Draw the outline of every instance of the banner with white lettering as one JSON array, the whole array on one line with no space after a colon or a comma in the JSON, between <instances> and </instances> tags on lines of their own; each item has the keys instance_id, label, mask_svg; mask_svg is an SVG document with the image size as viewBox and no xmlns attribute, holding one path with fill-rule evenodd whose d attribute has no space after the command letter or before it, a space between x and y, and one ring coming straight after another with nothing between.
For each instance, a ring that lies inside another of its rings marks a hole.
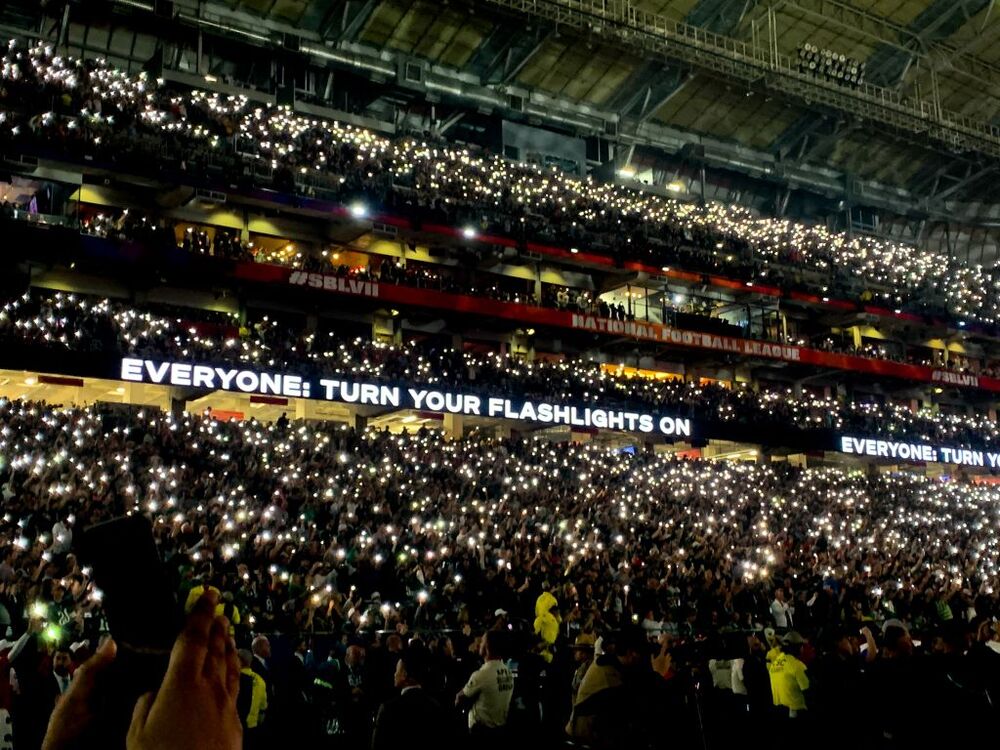
<instances>
[{"instance_id":1,"label":"banner with white lettering","mask_svg":"<svg viewBox=\"0 0 1000 750\"><path fill-rule=\"evenodd\" d=\"M329 378L309 379L296 374L173 361L157 361L126 357L121 360L120 378L125 381L238 392L258 395L313 399L394 409L422 411L528 422L539 424L635 432L673 437L692 437L693 428L691 419L595 406L581 406L545 401L528 401L418 385L408 386L379 384Z\"/></svg>"},{"instance_id":2,"label":"banner with white lettering","mask_svg":"<svg viewBox=\"0 0 1000 750\"><path fill-rule=\"evenodd\" d=\"M1000 452L982 450L952 446L942 446L916 442L887 440L876 438L863 438L851 436L839 436L837 443L841 453L900 461L927 463L942 463L995 469L1000 467Z\"/></svg>"},{"instance_id":3,"label":"banner with white lettering","mask_svg":"<svg viewBox=\"0 0 1000 750\"><path fill-rule=\"evenodd\" d=\"M295 270L289 274L289 284L296 286L305 286L310 288L368 297L379 298L379 286L377 282L329 274L318 273Z\"/></svg>"}]
</instances>

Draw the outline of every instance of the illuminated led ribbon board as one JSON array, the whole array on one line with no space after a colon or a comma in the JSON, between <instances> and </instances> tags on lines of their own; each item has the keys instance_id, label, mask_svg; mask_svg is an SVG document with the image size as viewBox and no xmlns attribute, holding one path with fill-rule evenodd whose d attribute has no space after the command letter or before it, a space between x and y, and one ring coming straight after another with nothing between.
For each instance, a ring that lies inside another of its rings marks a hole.
<instances>
[{"instance_id":1,"label":"illuminated led ribbon board","mask_svg":"<svg viewBox=\"0 0 1000 750\"><path fill-rule=\"evenodd\" d=\"M500 419L546 424L636 432L682 438L692 436L692 420L685 418L594 406L584 407L544 401L520 401L422 385L401 386L328 378L312 380L293 373L267 371L176 361L159 361L128 357L121 360L120 377L124 381L293 398L299 398Z\"/></svg>"},{"instance_id":2,"label":"illuminated led ribbon board","mask_svg":"<svg viewBox=\"0 0 1000 750\"><path fill-rule=\"evenodd\" d=\"M843 435L838 437L837 445L840 452L859 456L912 462L953 464L965 466L995 469L1000 468L1000 452L949 446L944 446L908 441L896 441L877 438L868 438Z\"/></svg>"}]
</instances>

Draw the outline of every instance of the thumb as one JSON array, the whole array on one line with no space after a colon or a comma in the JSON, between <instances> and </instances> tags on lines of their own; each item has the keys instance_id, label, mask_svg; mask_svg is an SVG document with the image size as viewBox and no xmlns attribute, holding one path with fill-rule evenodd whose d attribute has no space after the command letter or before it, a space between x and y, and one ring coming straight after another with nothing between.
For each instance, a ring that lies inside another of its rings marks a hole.
<instances>
[{"instance_id":1,"label":"thumb","mask_svg":"<svg viewBox=\"0 0 1000 750\"><path fill-rule=\"evenodd\" d=\"M139 697L134 708L133 713L128 732L129 745L144 728L155 699L155 693L148 692Z\"/></svg>"}]
</instances>

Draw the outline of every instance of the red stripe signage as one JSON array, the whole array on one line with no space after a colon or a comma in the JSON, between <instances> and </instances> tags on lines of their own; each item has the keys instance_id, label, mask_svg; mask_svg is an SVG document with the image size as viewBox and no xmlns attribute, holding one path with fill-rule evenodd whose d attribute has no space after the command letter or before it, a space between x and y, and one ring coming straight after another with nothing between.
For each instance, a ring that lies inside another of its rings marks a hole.
<instances>
[{"instance_id":1,"label":"red stripe signage","mask_svg":"<svg viewBox=\"0 0 1000 750\"><path fill-rule=\"evenodd\" d=\"M733 353L738 355L923 382L1000 392L1000 379L966 374L924 366L862 357L773 342L725 336L676 328L650 322L613 320L596 316L421 288L406 287L363 279L295 270L266 264L238 263L236 276L249 281L278 283L356 297L364 297L398 305L431 308L501 318L535 326L552 326L618 337L627 337L683 347Z\"/></svg>"}]
</instances>

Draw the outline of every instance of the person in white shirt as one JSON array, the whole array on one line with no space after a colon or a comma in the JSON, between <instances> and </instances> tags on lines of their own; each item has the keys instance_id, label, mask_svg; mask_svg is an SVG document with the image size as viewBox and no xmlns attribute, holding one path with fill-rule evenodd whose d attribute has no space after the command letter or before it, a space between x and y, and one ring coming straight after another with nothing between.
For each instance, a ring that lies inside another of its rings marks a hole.
<instances>
[{"instance_id":1,"label":"person in white shirt","mask_svg":"<svg viewBox=\"0 0 1000 750\"><path fill-rule=\"evenodd\" d=\"M52 528L52 543L50 549L53 555L61 555L67 553L72 548L73 534L70 519L56 521Z\"/></svg>"},{"instance_id":2,"label":"person in white shirt","mask_svg":"<svg viewBox=\"0 0 1000 750\"><path fill-rule=\"evenodd\" d=\"M787 629L792 627L793 621L792 615L794 611L785 600L784 595L784 590L779 588L775 592L775 597L771 604L770 609L771 615L775 622L775 627L779 629Z\"/></svg>"},{"instance_id":3,"label":"person in white shirt","mask_svg":"<svg viewBox=\"0 0 1000 750\"><path fill-rule=\"evenodd\" d=\"M497 735L506 725L513 692L514 677L511 671L502 660L502 649L501 642L505 635L502 631L488 631L482 639L481 654L484 660L483 666L471 675L467 683L456 697L456 707L469 706L468 723L470 733L481 737L486 740Z\"/></svg>"}]
</instances>

